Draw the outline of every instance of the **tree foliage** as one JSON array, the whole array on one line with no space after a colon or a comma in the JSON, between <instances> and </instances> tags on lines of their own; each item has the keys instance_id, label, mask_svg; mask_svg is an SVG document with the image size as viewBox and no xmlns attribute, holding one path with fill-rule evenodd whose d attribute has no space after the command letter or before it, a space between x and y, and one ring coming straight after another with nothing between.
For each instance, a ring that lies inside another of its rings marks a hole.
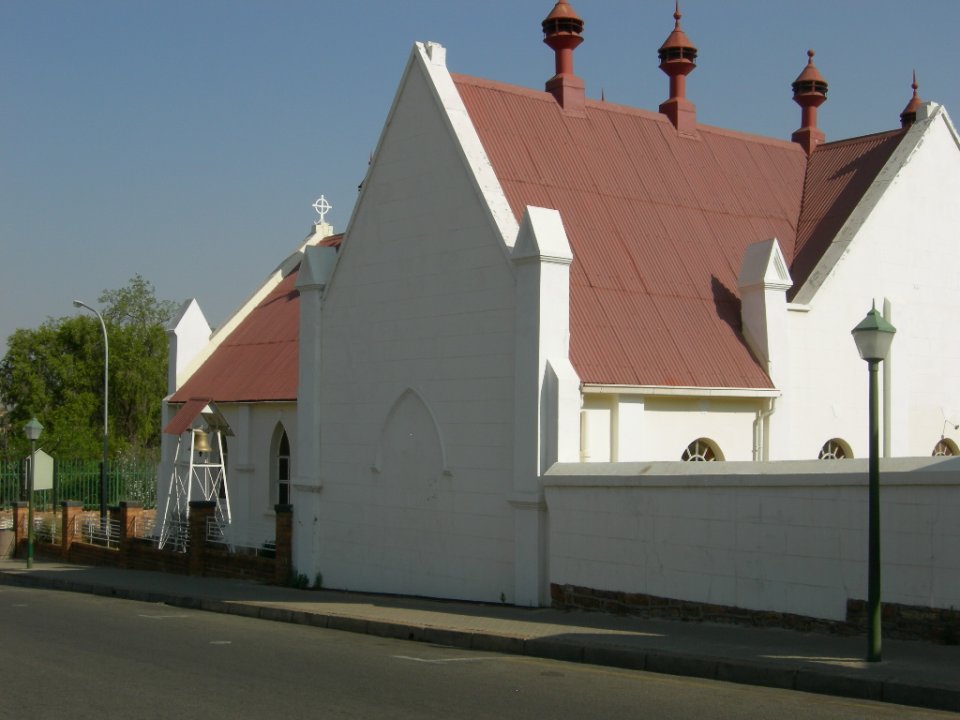
<instances>
[{"instance_id":1,"label":"tree foliage","mask_svg":"<svg viewBox=\"0 0 960 720\"><path fill-rule=\"evenodd\" d=\"M39 445L60 458L95 459L102 456L103 420L103 332L98 319L89 312L78 315L48 320L37 329L18 329L9 337L7 353L0 362L0 400L7 410L0 433L0 455L18 456L28 451L22 428L34 415L45 426ZM99 297L109 342L109 446L111 455L126 454L139 455L158 447L160 436L160 402L166 390L167 354L165 327L175 309L175 303L157 299L153 285L137 274L121 289L104 291Z\"/></svg>"},{"instance_id":2,"label":"tree foliage","mask_svg":"<svg viewBox=\"0 0 960 720\"><path fill-rule=\"evenodd\" d=\"M105 319L123 327L131 327L148 328L158 326L162 328L172 316L176 309L176 305L173 301L156 299L154 286L137 273L124 288L113 290L104 290L97 301L106 307L101 311Z\"/></svg>"}]
</instances>

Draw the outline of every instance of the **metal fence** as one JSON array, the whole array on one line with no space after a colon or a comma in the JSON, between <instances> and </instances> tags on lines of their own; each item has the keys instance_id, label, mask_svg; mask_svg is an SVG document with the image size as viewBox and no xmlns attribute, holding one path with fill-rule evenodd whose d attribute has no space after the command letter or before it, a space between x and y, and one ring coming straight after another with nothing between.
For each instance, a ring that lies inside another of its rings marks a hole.
<instances>
[{"instance_id":1,"label":"metal fence","mask_svg":"<svg viewBox=\"0 0 960 720\"><path fill-rule=\"evenodd\" d=\"M276 528L275 523L267 524L257 527L251 525L244 528L245 532L239 532L234 524L224 524L215 517L207 517L206 536L207 542L217 544L233 553L273 558L276 554L275 533Z\"/></svg>"},{"instance_id":2,"label":"metal fence","mask_svg":"<svg viewBox=\"0 0 960 720\"><path fill-rule=\"evenodd\" d=\"M119 548L120 528L120 521L112 520L104 522L97 518L77 516L74 520L74 537L80 542L112 548Z\"/></svg>"},{"instance_id":3,"label":"metal fence","mask_svg":"<svg viewBox=\"0 0 960 720\"><path fill-rule=\"evenodd\" d=\"M62 529L59 517L54 515L47 517L34 517L34 538L39 542L50 544L61 544Z\"/></svg>"},{"instance_id":4,"label":"metal fence","mask_svg":"<svg viewBox=\"0 0 960 720\"><path fill-rule=\"evenodd\" d=\"M85 509L99 509L101 477L100 463L96 461L58 460L54 461L53 490L36 491L34 500L38 507L54 507L64 500L82 501ZM122 500L138 502L145 508L154 508L156 504L156 480L157 464L149 460L120 459L112 462L109 467L107 501L108 505L115 505ZM0 460L0 507L26 498L28 463L26 459L18 460Z\"/></svg>"}]
</instances>

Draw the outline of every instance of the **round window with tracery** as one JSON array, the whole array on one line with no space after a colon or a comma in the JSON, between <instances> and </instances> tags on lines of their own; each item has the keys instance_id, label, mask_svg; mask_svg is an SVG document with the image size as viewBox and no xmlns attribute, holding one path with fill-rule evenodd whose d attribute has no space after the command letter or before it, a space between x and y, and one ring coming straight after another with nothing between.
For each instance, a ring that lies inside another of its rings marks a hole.
<instances>
[{"instance_id":1,"label":"round window with tracery","mask_svg":"<svg viewBox=\"0 0 960 720\"><path fill-rule=\"evenodd\" d=\"M952 439L942 438L936 445L932 454L934 456L955 456L960 455L957 444Z\"/></svg>"},{"instance_id":2,"label":"round window with tracery","mask_svg":"<svg viewBox=\"0 0 960 720\"><path fill-rule=\"evenodd\" d=\"M826 442L822 447L817 459L828 460L846 459L854 457L852 452L846 442L838 438L834 438Z\"/></svg>"},{"instance_id":3,"label":"round window with tracery","mask_svg":"<svg viewBox=\"0 0 960 720\"><path fill-rule=\"evenodd\" d=\"M716 444L710 440L705 438L699 438L688 445L682 455L682 460L698 462L723 460L723 456Z\"/></svg>"}]
</instances>

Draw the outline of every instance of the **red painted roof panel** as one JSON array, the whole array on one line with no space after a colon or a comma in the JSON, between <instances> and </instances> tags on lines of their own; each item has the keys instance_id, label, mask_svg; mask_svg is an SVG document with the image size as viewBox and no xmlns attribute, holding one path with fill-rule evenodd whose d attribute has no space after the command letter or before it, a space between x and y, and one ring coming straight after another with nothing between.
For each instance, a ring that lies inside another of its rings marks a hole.
<instances>
[{"instance_id":1,"label":"red painted roof panel","mask_svg":"<svg viewBox=\"0 0 960 720\"><path fill-rule=\"evenodd\" d=\"M196 418L200 415L204 408L211 402L211 398L191 398L182 406L168 424L162 431L166 434L179 435L188 429Z\"/></svg>"},{"instance_id":2,"label":"red painted roof panel","mask_svg":"<svg viewBox=\"0 0 960 720\"><path fill-rule=\"evenodd\" d=\"M856 206L903 138L905 131L901 129L822 145L811 156L805 184L804 198L791 270L794 283L791 293L794 294L808 277Z\"/></svg>"},{"instance_id":3,"label":"red painted roof panel","mask_svg":"<svg viewBox=\"0 0 960 720\"><path fill-rule=\"evenodd\" d=\"M575 257L571 271L571 359L583 382L605 384L769 388L770 380L751 354L741 334L736 279L746 246L776 236L788 253L794 245L807 159L799 145L700 126L697 138L681 137L663 115L587 100L585 117L564 116L551 95L462 76L453 77L518 221L527 204L559 209Z\"/></svg>"},{"instance_id":4,"label":"red painted roof panel","mask_svg":"<svg viewBox=\"0 0 960 720\"><path fill-rule=\"evenodd\" d=\"M300 266L296 267L247 316L175 394L170 401L179 403L198 396L210 397L217 402L245 402L295 400L297 395L299 342L299 294L294 285Z\"/></svg>"}]
</instances>

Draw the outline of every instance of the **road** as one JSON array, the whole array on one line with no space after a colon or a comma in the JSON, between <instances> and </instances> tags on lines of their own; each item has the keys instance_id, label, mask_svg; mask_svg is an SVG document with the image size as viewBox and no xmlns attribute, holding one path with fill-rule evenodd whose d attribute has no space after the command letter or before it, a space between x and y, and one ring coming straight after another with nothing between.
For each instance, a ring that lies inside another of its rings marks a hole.
<instances>
[{"instance_id":1,"label":"road","mask_svg":"<svg viewBox=\"0 0 960 720\"><path fill-rule=\"evenodd\" d=\"M952 714L856 700L489 653L483 653L322 629L80 594L0 586L0 718L40 720L133 717L140 719L367 718L562 718L719 718L787 720L791 718L957 718Z\"/></svg>"}]
</instances>

